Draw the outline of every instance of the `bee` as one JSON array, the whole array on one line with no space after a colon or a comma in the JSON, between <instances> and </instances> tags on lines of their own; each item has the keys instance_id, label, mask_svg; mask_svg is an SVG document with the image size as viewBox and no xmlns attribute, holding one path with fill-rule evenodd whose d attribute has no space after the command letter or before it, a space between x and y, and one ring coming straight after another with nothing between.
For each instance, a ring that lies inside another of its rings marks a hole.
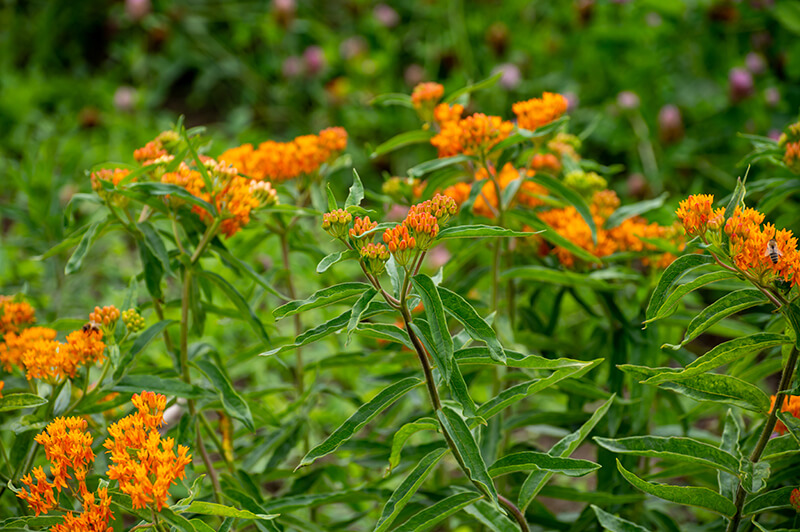
<instances>
[{"instance_id":1,"label":"bee","mask_svg":"<svg viewBox=\"0 0 800 532\"><path fill-rule=\"evenodd\" d=\"M777 243L775 239L770 239L765 250L764 255L769 257L773 264L778 264L779 257L783 256L783 252L779 249Z\"/></svg>"},{"instance_id":2,"label":"bee","mask_svg":"<svg viewBox=\"0 0 800 532\"><path fill-rule=\"evenodd\" d=\"M84 333L93 332L98 332L102 329L100 329L100 324L94 321L90 321L83 325L82 330Z\"/></svg>"}]
</instances>

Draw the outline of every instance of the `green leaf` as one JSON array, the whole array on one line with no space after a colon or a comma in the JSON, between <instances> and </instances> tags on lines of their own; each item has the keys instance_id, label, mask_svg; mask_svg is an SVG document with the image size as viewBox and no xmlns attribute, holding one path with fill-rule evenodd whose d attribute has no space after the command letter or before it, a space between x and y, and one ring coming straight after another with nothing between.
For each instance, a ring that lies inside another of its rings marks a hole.
<instances>
[{"instance_id":1,"label":"green leaf","mask_svg":"<svg viewBox=\"0 0 800 532\"><path fill-rule=\"evenodd\" d=\"M208 279L218 286L239 311L242 318L249 324L251 328L261 340L263 342L269 344L270 342L269 337L262 323L245 299L234 286L218 274L204 270L196 273L201 277Z\"/></svg>"},{"instance_id":2,"label":"green leaf","mask_svg":"<svg viewBox=\"0 0 800 532\"><path fill-rule=\"evenodd\" d=\"M572 205L585 221L591 231L593 243L597 244L597 229L589 207L584 199L575 191L565 185L557 179L542 173L538 173L528 179L543 186Z\"/></svg>"},{"instance_id":3,"label":"green leaf","mask_svg":"<svg viewBox=\"0 0 800 532\"><path fill-rule=\"evenodd\" d=\"M436 134L432 131L419 129L401 133L384 142L375 148L375 150L370 154L370 158L374 159L403 147L414 144L427 143Z\"/></svg>"},{"instance_id":4,"label":"green leaf","mask_svg":"<svg viewBox=\"0 0 800 532\"><path fill-rule=\"evenodd\" d=\"M236 508L215 503L202 501L193 501L183 513L192 513L204 515L211 515L225 517L229 517L245 519L270 520L275 519L279 515L256 514L249 511Z\"/></svg>"},{"instance_id":5,"label":"green leaf","mask_svg":"<svg viewBox=\"0 0 800 532\"><path fill-rule=\"evenodd\" d=\"M477 224L475 225L468 225L452 226L441 230L436 239L437 242L445 240L461 238L508 237L529 237L538 233L532 232L516 231L497 226L492 226Z\"/></svg>"},{"instance_id":6,"label":"green leaf","mask_svg":"<svg viewBox=\"0 0 800 532\"><path fill-rule=\"evenodd\" d=\"M577 430L563 437L548 451L549 455L565 458L572 454L583 442L589 434L606 414L617 396L613 395L608 400L597 408L589 419ZM555 473L548 471L533 471L523 483L519 493L519 508L524 511Z\"/></svg>"},{"instance_id":7,"label":"green leaf","mask_svg":"<svg viewBox=\"0 0 800 532\"><path fill-rule=\"evenodd\" d=\"M666 301L670 290L679 278L680 278L690 269L713 262L713 258L707 255L695 254L689 254L679 257L666 268L659 279L658 283L651 296L646 312L646 319L649 320L656 316Z\"/></svg>"},{"instance_id":8,"label":"green leaf","mask_svg":"<svg viewBox=\"0 0 800 532\"><path fill-rule=\"evenodd\" d=\"M738 406L745 409L758 412L768 412L770 405L770 398L758 387L738 378L722 374L706 373L676 382L667 381L660 383L659 387L677 392L698 401L709 401ZM658 374L658 370L640 366L620 365L619 368L623 371L630 374L639 381L644 381L648 378Z\"/></svg>"},{"instance_id":9,"label":"green leaf","mask_svg":"<svg viewBox=\"0 0 800 532\"><path fill-rule=\"evenodd\" d=\"M215 529L198 518L188 520L194 527L196 532L215 532Z\"/></svg>"},{"instance_id":10,"label":"green leaf","mask_svg":"<svg viewBox=\"0 0 800 532\"><path fill-rule=\"evenodd\" d=\"M601 509L595 505L591 505L592 510L594 511L601 526L606 530L613 532L648 532L646 529L636 524L621 518L615 516Z\"/></svg>"},{"instance_id":11,"label":"green leaf","mask_svg":"<svg viewBox=\"0 0 800 532\"><path fill-rule=\"evenodd\" d=\"M635 436L625 438L613 439L598 437L593 438L598 445L610 451L620 454L625 454L694 463L737 474L739 473L739 460L729 453L712 445L689 438L681 437Z\"/></svg>"},{"instance_id":12,"label":"green leaf","mask_svg":"<svg viewBox=\"0 0 800 532\"><path fill-rule=\"evenodd\" d=\"M150 391L160 393L169 396L183 397L189 399L207 399L211 395L204 389L194 385L188 384L177 378L164 378L152 375L127 375L113 386L112 391L139 393L143 391Z\"/></svg>"},{"instance_id":13,"label":"green leaf","mask_svg":"<svg viewBox=\"0 0 800 532\"><path fill-rule=\"evenodd\" d=\"M334 211L338 209L338 204L334 194L330 186L330 182L326 186L327 200L327 204L328 212Z\"/></svg>"},{"instance_id":14,"label":"green leaf","mask_svg":"<svg viewBox=\"0 0 800 532\"><path fill-rule=\"evenodd\" d=\"M744 177L745 178L737 177L737 182L728 204L725 209L724 216L725 220L729 219L733 215L736 206L744 206L744 198L746 194L746 189L745 185L747 178L747 172Z\"/></svg>"},{"instance_id":15,"label":"green leaf","mask_svg":"<svg viewBox=\"0 0 800 532\"><path fill-rule=\"evenodd\" d=\"M465 507L481 499L483 496L476 492L463 492L445 498L415 514L401 525L394 529L394 532L425 532L432 529L438 524Z\"/></svg>"},{"instance_id":16,"label":"green leaf","mask_svg":"<svg viewBox=\"0 0 800 532\"><path fill-rule=\"evenodd\" d=\"M604 228L608 230L619 226L623 221L661 207L669 193L664 193L657 198L646 200L632 204L627 205L620 207L609 216L604 224Z\"/></svg>"},{"instance_id":17,"label":"green leaf","mask_svg":"<svg viewBox=\"0 0 800 532\"><path fill-rule=\"evenodd\" d=\"M771 347L789 343L790 339L786 336L773 333L756 333L749 336L731 340L718 345L691 363L684 370L676 371L672 368L660 369L659 373L647 379L644 383L653 385L668 381L678 381L701 374L734 361L752 352L757 352Z\"/></svg>"},{"instance_id":18,"label":"green leaf","mask_svg":"<svg viewBox=\"0 0 800 532\"><path fill-rule=\"evenodd\" d=\"M392 494L384 506L380 517L374 528L374 532L384 532L389 528L400 512L405 507L409 500L416 492L432 470L443 456L448 452L448 448L441 448L433 451L426 455L413 469Z\"/></svg>"},{"instance_id":19,"label":"green leaf","mask_svg":"<svg viewBox=\"0 0 800 532\"><path fill-rule=\"evenodd\" d=\"M600 279L593 278L589 275L565 270L563 271L536 265L514 267L501 273L499 277L500 281L511 279L518 279L531 280L543 283L572 287L584 287L602 291L619 290L621 286L612 284Z\"/></svg>"},{"instance_id":20,"label":"green leaf","mask_svg":"<svg viewBox=\"0 0 800 532\"><path fill-rule=\"evenodd\" d=\"M448 328L442 301L436 286L431 278L423 274L418 274L411 279L417 293L421 298L427 318L434 350L431 354L435 359L445 380L449 381L452 369L454 348L453 341Z\"/></svg>"},{"instance_id":21,"label":"green leaf","mask_svg":"<svg viewBox=\"0 0 800 532\"><path fill-rule=\"evenodd\" d=\"M360 282L348 282L324 288L314 293L306 299L292 301L273 310L273 316L278 320L309 310L329 305L361 294L369 289L374 289L370 285Z\"/></svg>"},{"instance_id":22,"label":"green leaf","mask_svg":"<svg viewBox=\"0 0 800 532\"><path fill-rule=\"evenodd\" d=\"M48 400L31 393L16 393L12 394L7 394L0 398L0 412L4 412L29 408L34 408L48 403Z\"/></svg>"},{"instance_id":23,"label":"green leaf","mask_svg":"<svg viewBox=\"0 0 800 532\"><path fill-rule=\"evenodd\" d=\"M408 175L412 177L419 178L428 173L457 164L472 161L476 158L468 155L460 154L454 156L434 159L418 164L407 171Z\"/></svg>"},{"instance_id":24,"label":"green leaf","mask_svg":"<svg viewBox=\"0 0 800 532\"><path fill-rule=\"evenodd\" d=\"M791 494L794 488L790 486L779 488L756 496L745 503L742 512L744 517L768 511L772 511L791 508L790 499Z\"/></svg>"},{"instance_id":25,"label":"green leaf","mask_svg":"<svg viewBox=\"0 0 800 532\"><path fill-rule=\"evenodd\" d=\"M368 103L373 106L388 106L397 105L413 109L414 107L410 95L402 93L387 93L376 96Z\"/></svg>"},{"instance_id":26,"label":"green leaf","mask_svg":"<svg viewBox=\"0 0 800 532\"><path fill-rule=\"evenodd\" d=\"M514 472L546 471L563 474L572 477L580 477L595 471L602 466L587 460L576 459L554 456L548 453L525 451L504 456L495 462L488 470L489 475L493 477Z\"/></svg>"},{"instance_id":27,"label":"green leaf","mask_svg":"<svg viewBox=\"0 0 800 532\"><path fill-rule=\"evenodd\" d=\"M796 300L791 301L789 305L783 305L781 310L795 334L795 347L800 349L800 303Z\"/></svg>"},{"instance_id":28,"label":"green leaf","mask_svg":"<svg viewBox=\"0 0 800 532\"><path fill-rule=\"evenodd\" d=\"M551 386L567 378L581 376L603 361L603 359L598 359L594 361L587 362L581 367L571 367L559 369L549 376L544 378L531 380L509 388L505 390L490 400L481 405L476 414L480 417L487 420L509 406L525 398Z\"/></svg>"},{"instance_id":29,"label":"green leaf","mask_svg":"<svg viewBox=\"0 0 800 532\"><path fill-rule=\"evenodd\" d=\"M255 432L255 426L251 412L247 402L242 397L234 388L229 378L224 371L215 364L207 360L196 360L192 362L209 380L218 392L224 408L227 413L244 424L251 432Z\"/></svg>"},{"instance_id":30,"label":"green leaf","mask_svg":"<svg viewBox=\"0 0 800 532\"><path fill-rule=\"evenodd\" d=\"M381 340L400 343L409 349L415 349L406 331L403 329L393 324L379 323L361 323L356 328L356 332L361 335Z\"/></svg>"},{"instance_id":31,"label":"green leaf","mask_svg":"<svg viewBox=\"0 0 800 532\"><path fill-rule=\"evenodd\" d=\"M308 508L330 503L343 502L363 502L368 495L364 490L356 489L351 489L332 492L305 494L281 497L269 500L262 505L263 510L269 512L287 512L303 508Z\"/></svg>"},{"instance_id":32,"label":"green leaf","mask_svg":"<svg viewBox=\"0 0 800 532\"><path fill-rule=\"evenodd\" d=\"M454 443L458 461L462 464L470 479L496 504L497 500L497 493L492 480L487 471L486 465L473 436L461 415L450 407L445 405L436 413L443 430L448 434Z\"/></svg>"},{"instance_id":33,"label":"green leaf","mask_svg":"<svg viewBox=\"0 0 800 532\"><path fill-rule=\"evenodd\" d=\"M291 344L284 345L262 353L258 356L271 356L286 351L291 350L316 341L324 337L339 331L346 326L349 321L352 312L349 310L339 316L327 321L312 329L308 330L296 337L295 342Z\"/></svg>"},{"instance_id":34,"label":"green leaf","mask_svg":"<svg viewBox=\"0 0 800 532\"><path fill-rule=\"evenodd\" d=\"M705 508L731 518L737 510L732 501L705 487L696 487L676 486L653 483L643 480L625 469L617 458L617 468L624 478L635 487L644 492L659 498L680 504Z\"/></svg>"},{"instance_id":35,"label":"green leaf","mask_svg":"<svg viewBox=\"0 0 800 532\"><path fill-rule=\"evenodd\" d=\"M501 363L505 362L506 356L494 330L489 325L465 299L458 294L439 285L438 290L445 311L462 324L471 338L486 343L491 357Z\"/></svg>"},{"instance_id":36,"label":"green leaf","mask_svg":"<svg viewBox=\"0 0 800 532\"><path fill-rule=\"evenodd\" d=\"M135 340L129 351L126 352L124 356L120 358L119 363L113 374L113 380L116 381L120 380L132 366L136 356L144 350L154 338L163 333L166 328L172 324L179 323L174 320L162 320L144 330Z\"/></svg>"},{"instance_id":37,"label":"green leaf","mask_svg":"<svg viewBox=\"0 0 800 532\"><path fill-rule=\"evenodd\" d=\"M124 195L133 197L141 201L151 196L174 196L196 206L200 207L208 212L213 216L217 216L217 210L214 205L204 200L193 195L185 188L178 185L165 183L144 181L146 182L139 182L128 184Z\"/></svg>"},{"instance_id":38,"label":"green leaf","mask_svg":"<svg viewBox=\"0 0 800 532\"><path fill-rule=\"evenodd\" d=\"M550 359L537 355L526 355L515 351L503 350L506 356L505 361L500 361L493 357L487 346L476 346L462 349L454 352L454 358L459 365L504 365L510 367L523 368L541 370L553 370L568 367L584 367L587 362L566 358Z\"/></svg>"},{"instance_id":39,"label":"green leaf","mask_svg":"<svg viewBox=\"0 0 800 532\"><path fill-rule=\"evenodd\" d=\"M454 102L463 96L482 89L490 88L496 84L502 77L502 72L499 72L487 78L473 84L468 85L451 93L448 97L444 99L444 103L450 103Z\"/></svg>"},{"instance_id":40,"label":"green leaf","mask_svg":"<svg viewBox=\"0 0 800 532\"><path fill-rule=\"evenodd\" d=\"M745 309L764 304L768 302L766 298L758 289L742 289L727 294L704 309L694 317L687 327L684 338L679 345L672 348L677 349L696 338L715 324L725 318Z\"/></svg>"},{"instance_id":41,"label":"green leaf","mask_svg":"<svg viewBox=\"0 0 800 532\"><path fill-rule=\"evenodd\" d=\"M570 240L560 234L553 228L540 219L536 214L527 210L513 209L507 213L527 224L538 233L545 240L554 246L562 248L581 260L591 263L602 264L601 259L575 244Z\"/></svg>"},{"instance_id":42,"label":"green leaf","mask_svg":"<svg viewBox=\"0 0 800 532\"><path fill-rule=\"evenodd\" d=\"M485 500L479 500L464 508L465 513L485 526L492 532L520 532L520 528L514 519L506 514L498 507L493 505Z\"/></svg>"},{"instance_id":43,"label":"green leaf","mask_svg":"<svg viewBox=\"0 0 800 532\"><path fill-rule=\"evenodd\" d=\"M162 239L158 234L154 227L148 221L137 223L137 226L144 236L144 243L161 264L165 272L172 274L168 253L165 245Z\"/></svg>"},{"instance_id":44,"label":"green leaf","mask_svg":"<svg viewBox=\"0 0 800 532\"><path fill-rule=\"evenodd\" d=\"M380 392L371 400L364 404L324 441L309 451L302 460L295 470L312 463L316 460L333 452L341 445L348 440L360 429L380 413L413 388L421 385L423 381L415 377L408 377L389 386Z\"/></svg>"},{"instance_id":45,"label":"green leaf","mask_svg":"<svg viewBox=\"0 0 800 532\"><path fill-rule=\"evenodd\" d=\"M439 431L439 424L434 418L422 418L412 422L406 423L395 432L393 437L389 461L389 465L386 472L386 476L399 464L402 450L407 440L414 434L423 430Z\"/></svg>"},{"instance_id":46,"label":"green leaf","mask_svg":"<svg viewBox=\"0 0 800 532\"><path fill-rule=\"evenodd\" d=\"M737 417L734 416L730 408L727 412L720 444L720 449L730 453L738 458L742 458L739 444L739 440L741 436L741 429ZM739 484L739 480L737 476L722 471L718 471L718 479L719 491L721 495L733 500Z\"/></svg>"},{"instance_id":47,"label":"green leaf","mask_svg":"<svg viewBox=\"0 0 800 532\"><path fill-rule=\"evenodd\" d=\"M349 321L347 327L347 342L349 342L350 335L359 324L363 314L368 307L370 303L377 294L379 292L373 286L369 286L363 293L352 307Z\"/></svg>"},{"instance_id":48,"label":"green leaf","mask_svg":"<svg viewBox=\"0 0 800 532\"><path fill-rule=\"evenodd\" d=\"M98 228L102 225L105 227L109 222L106 220L92 223L83 235L76 248L66 265L64 274L69 275L79 270L86 255L95 239L98 232Z\"/></svg>"},{"instance_id":49,"label":"green leaf","mask_svg":"<svg viewBox=\"0 0 800 532\"><path fill-rule=\"evenodd\" d=\"M677 285L664 302L661 308L655 316L644 323L646 323L665 318L673 314L677 308L677 303L687 294L699 288L715 282L736 278L736 274L727 270L720 270L701 275L691 281L684 284Z\"/></svg>"},{"instance_id":50,"label":"green leaf","mask_svg":"<svg viewBox=\"0 0 800 532\"><path fill-rule=\"evenodd\" d=\"M350 187L348 196L345 201L345 209L354 206L359 206L364 198L364 188L358 173L354 168L353 170L353 183Z\"/></svg>"},{"instance_id":51,"label":"green leaf","mask_svg":"<svg viewBox=\"0 0 800 532\"><path fill-rule=\"evenodd\" d=\"M346 260L356 259L359 257L358 253L353 250L345 250L332 253L324 257L318 264L316 268L316 273L323 273L336 263Z\"/></svg>"},{"instance_id":52,"label":"green leaf","mask_svg":"<svg viewBox=\"0 0 800 532\"><path fill-rule=\"evenodd\" d=\"M212 249L219 257L221 261L225 266L239 274L243 274L249 277L266 290L273 295L283 300L288 300L290 299L274 288L263 276L259 274L246 262L238 258L229 251L215 239L212 243Z\"/></svg>"}]
</instances>

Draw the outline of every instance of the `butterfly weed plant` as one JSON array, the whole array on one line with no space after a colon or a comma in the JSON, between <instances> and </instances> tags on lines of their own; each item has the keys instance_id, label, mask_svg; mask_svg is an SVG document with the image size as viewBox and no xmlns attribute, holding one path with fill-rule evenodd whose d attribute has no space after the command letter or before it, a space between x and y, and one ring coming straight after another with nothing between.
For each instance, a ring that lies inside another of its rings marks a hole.
<instances>
[{"instance_id":1,"label":"butterfly weed plant","mask_svg":"<svg viewBox=\"0 0 800 532\"><path fill-rule=\"evenodd\" d=\"M0 298L2 385L2 527L27 530L373 530L702 530L791 530L799 505L796 365L800 311L795 295L800 258L792 232L766 222L767 214L747 206L744 180L719 207L710 195L694 194L680 203L676 219L664 196L623 204L612 183L620 169L581 157L582 144L592 130L570 133L568 100L551 92L512 105L512 120L475 111L470 95L499 81L496 76L448 94L438 82L421 83L411 94L380 95L371 103L379 110L395 105L418 117L420 126L370 148L372 159L390 163L418 153L403 175L362 181L348 154L346 129L333 127L284 142L266 140L212 153L204 131L177 125L133 152L133 164L103 164L87 172L92 194L76 194L65 218L81 225L38 260L57 261L69 249L72 255L60 265L68 276L81 276L106 262L93 251L99 241L122 240L135 271L114 305L97 306L86 321L63 317L41 325L24 295ZM780 143L757 138L748 163L766 160L790 172L797 167L796 131L790 127Z\"/></svg>"}]
</instances>

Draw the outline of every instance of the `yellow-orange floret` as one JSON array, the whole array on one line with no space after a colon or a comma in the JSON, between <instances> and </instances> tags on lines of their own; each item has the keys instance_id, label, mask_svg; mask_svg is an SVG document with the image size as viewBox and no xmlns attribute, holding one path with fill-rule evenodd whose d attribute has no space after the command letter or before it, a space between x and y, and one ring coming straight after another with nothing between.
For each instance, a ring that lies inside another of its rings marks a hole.
<instances>
[{"instance_id":1,"label":"yellow-orange floret","mask_svg":"<svg viewBox=\"0 0 800 532\"><path fill-rule=\"evenodd\" d=\"M707 194L700 194L698 195L692 195L680 202L679 207L676 213L687 233L692 236L697 235L704 235L708 229L717 231L722 227L722 223L724 219L724 208L713 209L713 204L714 196Z\"/></svg>"},{"instance_id":2,"label":"yellow-orange floret","mask_svg":"<svg viewBox=\"0 0 800 532\"><path fill-rule=\"evenodd\" d=\"M441 103L434 108L433 114L435 122L439 124L442 128L446 124L459 121L464 111L464 107L460 104L455 104L451 105L446 103Z\"/></svg>"},{"instance_id":3,"label":"yellow-orange floret","mask_svg":"<svg viewBox=\"0 0 800 532\"><path fill-rule=\"evenodd\" d=\"M360 252L360 256L366 267L369 272L376 276L381 275L385 269L385 262L389 259L390 254L386 247L382 244L378 244L370 242L361 247Z\"/></svg>"},{"instance_id":4,"label":"yellow-orange floret","mask_svg":"<svg viewBox=\"0 0 800 532\"><path fill-rule=\"evenodd\" d=\"M409 233L408 227L404 224L398 224L397 226L386 229L383 235L383 240L391 254L395 257L397 264L403 266L409 262L416 252L416 241L413 236Z\"/></svg>"},{"instance_id":5,"label":"yellow-orange floret","mask_svg":"<svg viewBox=\"0 0 800 532\"><path fill-rule=\"evenodd\" d=\"M448 221L449 217L454 216L458 210L458 206L455 200L449 196L437 193L430 199L418 204L412 205L409 210L409 215L413 214L426 213L430 214L435 217L440 225L444 225Z\"/></svg>"},{"instance_id":6,"label":"yellow-orange floret","mask_svg":"<svg viewBox=\"0 0 800 532\"><path fill-rule=\"evenodd\" d=\"M512 109L517 117L519 127L528 130L534 130L550 123L557 119L566 112L568 105L568 101L563 95L555 93L544 92L541 98L536 98L513 104Z\"/></svg>"},{"instance_id":7,"label":"yellow-orange floret","mask_svg":"<svg viewBox=\"0 0 800 532\"><path fill-rule=\"evenodd\" d=\"M120 182L130 174L130 170L119 168L113 169L102 169L91 173L90 177L92 189L97 193L102 196L104 192L102 182L100 181L107 181L111 183L116 187ZM136 177L133 177L131 181L136 182Z\"/></svg>"},{"instance_id":8,"label":"yellow-orange floret","mask_svg":"<svg viewBox=\"0 0 800 532\"><path fill-rule=\"evenodd\" d=\"M109 437L103 444L110 456L110 463L107 473L109 480L118 480L120 491L131 497L133 509L141 508L150 505L159 511L166 504L169 487L185 475L185 466L192 462L187 447L180 445L176 447L173 438L163 438L154 425L163 422L163 408L166 404L164 396L157 395L153 396L143 393L143 395L134 395L133 401L138 410L108 427Z\"/></svg>"},{"instance_id":9,"label":"yellow-orange floret","mask_svg":"<svg viewBox=\"0 0 800 532\"><path fill-rule=\"evenodd\" d=\"M17 497L25 501L38 517L41 513L46 513L57 505L55 494L53 488L53 484L49 482L43 468L40 466L32 469L33 479L30 473L22 477L20 480L28 489L23 488L17 493Z\"/></svg>"},{"instance_id":10,"label":"yellow-orange floret","mask_svg":"<svg viewBox=\"0 0 800 532\"><path fill-rule=\"evenodd\" d=\"M54 478L52 485L59 491L71 488L67 481L73 479L78 483L78 491L84 497L88 492L85 481L89 468L93 463L95 456L91 448L93 437L86 431L88 424L85 419L77 417L61 417L55 419L46 427L45 431L35 437L35 441L44 447L47 460L51 463L50 470Z\"/></svg>"},{"instance_id":11,"label":"yellow-orange floret","mask_svg":"<svg viewBox=\"0 0 800 532\"><path fill-rule=\"evenodd\" d=\"M353 227L349 229L349 234L351 242L356 249L358 249L365 243L363 238L364 234L376 228L378 223L370 220L369 216L363 217L365 218L356 217L354 221Z\"/></svg>"},{"instance_id":12,"label":"yellow-orange floret","mask_svg":"<svg viewBox=\"0 0 800 532\"><path fill-rule=\"evenodd\" d=\"M352 220L352 214L342 209L336 209L336 210L323 214L322 228L325 230L335 238L341 238L346 236L349 232L349 227Z\"/></svg>"},{"instance_id":13,"label":"yellow-orange floret","mask_svg":"<svg viewBox=\"0 0 800 532\"><path fill-rule=\"evenodd\" d=\"M54 340L57 335L57 331L48 328L38 327L31 327L22 331L18 335L12 332L5 335L3 343L0 343L0 362L8 372L15 366L23 369L22 359L25 352L37 341L50 340Z\"/></svg>"},{"instance_id":14,"label":"yellow-orange floret","mask_svg":"<svg viewBox=\"0 0 800 532\"><path fill-rule=\"evenodd\" d=\"M784 396L783 404L781 406L781 411L787 413L796 418L800 418L800 396ZM788 430L784 423L778 418L774 431L781 435L785 434ZM770 412L775 404L776 396L772 395L771 398Z\"/></svg>"},{"instance_id":15,"label":"yellow-orange floret","mask_svg":"<svg viewBox=\"0 0 800 532\"><path fill-rule=\"evenodd\" d=\"M415 86L412 92L411 99L412 103L415 108L420 109L425 105L433 105L441 99L444 94L444 88L441 84L434 82L424 82Z\"/></svg>"},{"instance_id":16,"label":"yellow-orange floret","mask_svg":"<svg viewBox=\"0 0 800 532\"><path fill-rule=\"evenodd\" d=\"M561 162L555 154L549 153L541 153L533 155L529 162L529 169L534 170L550 171L552 173L557 173L561 171L562 167Z\"/></svg>"},{"instance_id":17,"label":"yellow-orange floret","mask_svg":"<svg viewBox=\"0 0 800 532\"><path fill-rule=\"evenodd\" d=\"M438 149L439 157L446 157L459 154L474 155L486 154L492 148L507 137L513 129L513 123L502 120L500 116L489 116L482 113L477 113L457 121L452 121L441 124L441 131L431 139L431 144Z\"/></svg>"},{"instance_id":18,"label":"yellow-orange floret","mask_svg":"<svg viewBox=\"0 0 800 532\"><path fill-rule=\"evenodd\" d=\"M792 490L790 497L790 503L795 510L800 514L800 489L796 488Z\"/></svg>"},{"instance_id":19,"label":"yellow-orange floret","mask_svg":"<svg viewBox=\"0 0 800 532\"><path fill-rule=\"evenodd\" d=\"M99 488L96 495L93 493L86 493L83 498L83 512L75 516L72 512L67 512L63 517L64 523L54 525L51 530L54 532L112 532L113 528L108 526L109 521L115 519L110 509L111 499L107 488Z\"/></svg>"},{"instance_id":20,"label":"yellow-orange floret","mask_svg":"<svg viewBox=\"0 0 800 532\"><path fill-rule=\"evenodd\" d=\"M107 328L113 328L120 316L120 312L114 305L101 307L96 306L93 311L89 316L90 321L91 321L98 325Z\"/></svg>"},{"instance_id":21,"label":"yellow-orange floret","mask_svg":"<svg viewBox=\"0 0 800 532\"><path fill-rule=\"evenodd\" d=\"M35 323L35 311L31 305L23 301L18 301L13 297L0 295L0 335L5 335L9 333L18 333L22 327Z\"/></svg>"},{"instance_id":22,"label":"yellow-orange floret","mask_svg":"<svg viewBox=\"0 0 800 532\"><path fill-rule=\"evenodd\" d=\"M439 230L439 226L436 217L427 212L409 212L403 223L410 229L417 246L423 250L427 250L430 246L438 234Z\"/></svg>"},{"instance_id":23,"label":"yellow-orange floret","mask_svg":"<svg viewBox=\"0 0 800 532\"><path fill-rule=\"evenodd\" d=\"M785 146L784 158L783 159L787 167L794 173L800 173L800 141L795 142L787 142Z\"/></svg>"}]
</instances>

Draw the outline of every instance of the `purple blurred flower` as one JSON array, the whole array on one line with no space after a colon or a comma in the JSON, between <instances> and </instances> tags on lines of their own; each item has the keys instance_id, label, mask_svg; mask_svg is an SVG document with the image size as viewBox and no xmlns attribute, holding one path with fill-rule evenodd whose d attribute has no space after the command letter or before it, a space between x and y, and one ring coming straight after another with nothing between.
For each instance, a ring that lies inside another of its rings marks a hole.
<instances>
[{"instance_id":1,"label":"purple blurred flower","mask_svg":"<svg viewBox=\"0 0 800 532\"><path fill-rule=\"evenodd\" d=\"M563 96L567 99L568 105L567 110L571 111L578 107L580 101L579 97L576 92L568 91L563 93Z\"/></svg>"},{"instance_id":2,"label":"purple blurred flower","mask_svg":"<svg viewBox=\"0 0 800 532\"><path fill-rule=\"evenodd\" d=\"M729 73L729 90L732 101L738 102L752 95L754 88L754 84L752 76L748 70L741 68L732 68Z\"/></svg>"},{"instance_id":3,"label":"purple blurred flower","mask_svg":"<svg viewBox=\"0 0 800 532\"><path fill-rule=\"evenodd\" d=\"M125 0L125 11L127 15L131 20L136 21L140 20L150 13L151 9L151 4L150 0Z\"/></svg>"},{"instance_id":4,"label":"purple blurred flower","mask_svg":"<svg viewBox=\"0 0 800 532\"><path fill-rule=\"evenodd\" d=\"M748 71L754 75L760 75L766 72L767 68L766 60L764 58L761 54L755 52L751 52L747 54L745 60L745 64Z\"/></svg>"},{"instance_id":5,"label":"purple blurred flower","mask_svg":"<svg viewBox=\"0 0 800 532\"><path fill-rule=\"evenodd\" d=\"M775 107L779 104L780 100L780 93L776 87L770 87L764 90L764 98L767 105L771 107Z\"/></svg>"},{"instance_id":6,"label":"purple blurred flower","mask_svg":"<svg viewBox=\"0 0 800 532\"><path fill-rule=\"evenodd\" d=\"M344 40L340 45L339 50L341 55L344 60L349 60L367 52L368 48L368 44L365 38L361 36L353 36Z\"/></svg>"},{"instance_id":7,"label":"purple blurred flower","mask_svg":"<svg viewBox=\"0 0 800 532\"><path fill-rule=\"evenodd\" d=\"M324 68L326 64L324 53L320 46L313 45L306 48L303 53L303 60L305 64L305 70L308 75L314 76L320 73Z\"/></svg>"},{"instance_id":8,"label":"purple blurred flower","mask_svg":"<svg viewBox=\"0 0 800 532\"><path fill-rule=\"evenodd\" d=\"M681 113L678 107L672 104L667 104L662 107L658 114L659 135L663 142L668 143L673 142L679 139L683 136L683 125Z\"/></svg>"},{"instance_id":9,"label":"purple blurred flower","mask_svg":"<svg viewBox=\"0 0 800 532\"><path fill-rule=\"evenodd\" d=\"M773 129L768 132L768 137L774 140L778 141L783 133L779 130L777 129Z\"/></svg>"},{"instance_id":10,"label":"purple blurred flower","mask_svg":"<svg viewBox=\"0 0 800 532\"><path fill-rule=\"evenodd\" d=\"M375 6L373 13L374 16L379 23L385 27L390 28L395 27L400 22L400 18L397 12L389 5L382 3Z\"/></svg>"},{"instance_id":11,"label":"purple blurred flower","mask_svg":"<svg viewBox=\"0 0 800 532\"><path fill-rule=\"evenodd\" d=\"M296 56L288 56L284 61L282 65L282 73L285 78L290 79L295 78L301 75L303 71L303 61L300 57Z\"/></svg>"},{"instance_id":12,"label":"purple blurred flower","mask_svg":"<svg viewBox=\"0 0 800 532\"><path fill-rule=\"evenodd\" d=\"M404 78L405 82L409 87L413 87L420 83L424 81L426 75L423 67L417 64L411 64L405 69L404 74Z\"/></svg>"},{"instance_id":13,"label":"purple blurred flower","mask_svg":"<svg viewBox=\"0 0 800 532\"><path fill-rule=\"evenodd\" d=\"M502 87L508 90L512 90L518 86L521 80L521 74L519 69L514 63L505 63L497 66L492 72L494 75L498 72L502 72L499 82Z\"/></svg>"},{"instance_id":14,"label":"purple blurred flower","mask_svg":"<svg viewBox=\"0 0 800 532\"><path fill-rule=\"evenodd\" d=\"M119 86L115 92L113 98L113 104L118 111L128 112L133 110L137 97L137 92L135 88L128 86Z\"/></svg>"},{"instance_id":15,"label":"purple blurred flower","mask_svg":"<svg viewBox=\"0 0 800 532\"><path fill-rule=\"evenodd\" d=\"M626 110L630 110L638 108L640 104L640 100L637 94L631 91L626 90L619 93L617 97L617 105L622 109Z\"/></svg>"}]
</instances>

